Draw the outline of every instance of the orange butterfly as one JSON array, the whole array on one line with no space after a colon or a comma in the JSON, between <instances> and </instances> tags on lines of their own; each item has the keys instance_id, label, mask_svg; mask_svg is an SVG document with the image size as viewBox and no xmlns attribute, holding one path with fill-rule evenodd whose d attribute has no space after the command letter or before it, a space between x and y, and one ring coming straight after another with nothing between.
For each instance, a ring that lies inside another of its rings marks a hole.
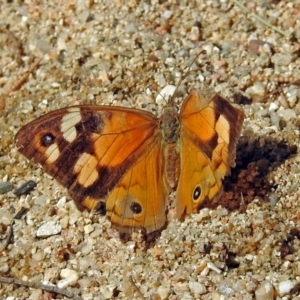
<instances>
[{"instance_id":1,"label":"orange butterfly","mask_svg":"<svg viewBox=\"0 0 300 300\"><path fill-rule=\"evenodd\" d=\"M83 105L60 109L49 113L25 125L16 135L16 143L21 153L29 159L41 164L46 172L50 174L66 187L80 210L86 208L108 216L120 233L127 234L140 228L149 240L163 229L167 221L166 214L169 192L176 188L176 209L178 218L183 219L185 215L198 211L206 201L210 201L219 196L222 189L222 180L234 165L236 144L240 134L244 117L242 110L217 94L211 100L192 90L183 103L180 111L172 104L167 105L159 118L147 111L118 107Z\"/></svg>"}]
</instances>

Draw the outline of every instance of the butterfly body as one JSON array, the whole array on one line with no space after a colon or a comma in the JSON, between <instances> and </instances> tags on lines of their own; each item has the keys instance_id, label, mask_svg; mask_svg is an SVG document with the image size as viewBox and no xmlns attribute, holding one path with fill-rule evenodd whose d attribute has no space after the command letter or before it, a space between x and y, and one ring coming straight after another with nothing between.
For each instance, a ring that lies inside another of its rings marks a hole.
<instances>
[{"instance_id":1,"label":"butterfly body","mask_svg":"<svg viewBox=\"0 0 300 300\"><path fill-rule=\"evenodd\" d=\"M169 192L176 187L176 208L178 218L182 219L187 214L198 211L203 203L216 198L222 189L222 180L234 164L236 142L240 134L243 120L243 112L218 95L211 99L207 99L193 90L185 100L179 113L173 105L165 107L160 119L146 111L118 107L82 105L56 110L39 118L24 126L16 136L16 142L20 152L33 161L41 164L46 172L53 176L63 185L67 187L78 208L82 210L86 208L107 215L121 233L127 233L141 228L148 237L159 231L166 225L166 214Z\"/></svg>"}]
</instances>

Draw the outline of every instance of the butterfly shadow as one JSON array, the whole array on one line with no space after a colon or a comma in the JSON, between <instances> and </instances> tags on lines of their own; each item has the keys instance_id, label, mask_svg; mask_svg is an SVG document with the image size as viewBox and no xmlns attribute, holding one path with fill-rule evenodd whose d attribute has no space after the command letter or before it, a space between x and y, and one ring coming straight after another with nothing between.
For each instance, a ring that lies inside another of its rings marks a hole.
<instances>
[{"instance_id":1,"label":"butterfly shadow","mask_svg":"<svg viewBox=\"0 0 300 300\"><path fill-rule=\"evenodd\" d=\"M238 209L244 211L247 207L247 205L257 198L269 203L271 191L276 190L276 185L270 183L268 176L272 171L297 152L297 148L296 145L290 145L282 141L279 141L271 137L263 137L257 138L245 137L241 137L237 145L236 160L236 166L231 170L231 174L224 179L223 186L224 191L221 197L215 202L207 202L205 206L214 210L219 205L220 205L231 211Z\"/></svg>"}]
</instances>

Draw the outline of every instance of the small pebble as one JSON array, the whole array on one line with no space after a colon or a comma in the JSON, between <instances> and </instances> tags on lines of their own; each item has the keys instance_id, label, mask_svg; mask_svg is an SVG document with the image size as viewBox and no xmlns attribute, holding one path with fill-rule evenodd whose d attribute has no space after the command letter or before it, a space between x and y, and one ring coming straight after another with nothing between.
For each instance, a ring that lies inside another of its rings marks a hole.
<instances>
[{"instance_id":1,"label":"small pebble","mask_svg":"<svg viewBox=\"0 0 300 300\"><path fill-rule=\"evenodd\" d=\"M277 103L271 102L269 107L269 111L273 112L271 111L278 111L276 110L280 107L279 106Z\"/></svg>"},{"instance_id":2,"label":"small pebble","mask_svg":"<svg viewBox=\"0 0 300 300\"><path fill-rule=\"evenodd\" d=\"M253 86L249 87L246 91L246 93L247 93L252 97L263 97L265 94L265 87L263 83L261 82L255 82Z\"/></svg>"},{"instance_id":3,"label":"small pebble","mask_svg":"<svg viewBox=\"0 0 300 300\"><path fill-rule=\"evenodd\" d=\"M293 282L290 280L285 280L287 281L283 281L279 283L278 288L278 292L281 297L288 294L290 291L294 286Z\"/></svg>"},{"instance_id":4,"label":"small pebble","mask_svg":"<svg viewBox=\"0 0 300 300\"><path fill-rule=\"evenodd\" d=\"M167 299L168 299L169 296L171 292L169 287L167 287L162 285L158 287L157 292L161 298L162 300Z\"/></svg>"},{"instance_id":5,"label":"small pebble","mask_svg":"<svg viewBox=\"0 0 300 300\"><path fill-rule=\"evenodd\" d=\"M291 109L285 108L287 109L283 109L278 111L278 115L282 117L285 121L288 121L293 118L296 118L296 112L292 109Z\"/></svg>"},{"instance_id":6,"label":"small pebble","mask_svg":"<svg viewBox=\"0 0 300 300\"><path fill-rule=\"evenodd\" d=\"M206 289L205 285L198 282L196 282L190 281L189 284L190 291L195 294L202 294L206 293Z\"/></svg>"},{"instance_id":7,"label":"small pebble","mask_svg":"<svg viewBox=\"0 0 300 300\"><path fill-rule=\"evenodd\" d=\"M86 256L88 257L83 257L79 258L78 263L79 270L82 272L86 272L90 267L93 263L93 261L90 257Z\"/></svg>"},{"instance_id":8,"label":"small pebble","mask_svg":"<svg viewBox=\"0 0 300 300\"><path fill-rule=\"evenodd\" d=\"M90 224L84 226L84 230L85 234L89 234L94 231L94 227Z\"/></svg>"},{"instance_id":9,"label":"small pebble","mask_svg":"<svg viewBox=\"0 0 300 300\"><path fill-rule=\"evenodd\" d=\"M176 86L172 85L167 85L160 91L156 98L156 103L159 104L167 102L169 98L170 99L173 96L176 89Z\"/></svg>"},{"instance_id":10,"label":"small pebble","mask_svg":"<svg viewBox=\"0 0 300 300\"><path fill-rule=\"evenodd\" d=\"M272 284L268 281L264 281L259 285L255 291L256 300L273 300L274 298L274 288Z\"/></svg>"},{"instance_id":11,"label":"small pebble","mask_svg":"<svg viewBox=\"0 0 300 300\"><path fill-rule=\"evenodd\" d=\"M93 247L92 243L88 242L81 248L82 255L87 255L92 251Z\"/></svg>"},{"instance_id":12,"label":"small pebble","mask_svg":"<svg viewBox=\"0 0 300 300\"><path fill-rule=\"evenodd\" d=\"M0 208L0 224L2 224L7 226L11 224L13 217L13 216L9 210L5 208Z\"/></svg>"},{"instance_id":13,"label":"small pebble","mask_svg":"<svg viewBox=\"0 0 300 300\"><path fill-rule=\"evenodd\" d=\"M111 283L113 284L109 284L105 286L101 285L100 287L100 291L102 295L105 299L112 299L113 297L114 292L116 289L117 288L115 284Z\"/></svg>"},{"instance_id":14,"label":"small pebble","mask_svg":"<svg viewBox=\"0 0 300 300\"><path fill-rule=\"evenodd\" d=\"M56 88L60 88L61 84L57 82L53 82L51 85L51 87Z\"/></svg>"},{"instance_id":15,"label":"small pebble","mask_svg":"<svg viewBox=\"0 0 300 300\"><path fill-rule=\"evenodd\" d=\"M289 54L277 53L272 56L271 60L275 65L282 66L288 66L293 60L293 55Z\"/></svg>"},{"instance_id":16,"label":"small pebble","mask_svg":"<svg viewBox=\"0 0 300 300\"><path fill-rule=\"evenodd\" d=\"M233 289L229 286L227 282L223 281L217 286L216 290L217 289L221 294L229 296L232 295L236 294L235 293L234 289Z\"/></svg>"},{"instance_id":17,"label":"small pebble","mask_svg":"<svg viewBox=\"0 0 300 300\"><path fill-rule=\"evenodd\" d=\"M61 232L62 228L60 224L55 221L49 221L38 228L37 233L36 232L37 237L48 237L54 235L55 235Z\"/></svg>"},{"instance_id":18,"label":"small pebble","mask_svg":"<svg viewBox=\"0 0 300 300\"><path fill-rule=\"evenodd\" d=\"M73 274L77 274L77 272L75 270L66 268L64 269L62 269L60 273L60 277L63 279L65 279L69 277L75 275Z\"/></svg>"},{"instance_id":19,"label":"small pebble","mask_svg":"<svg viewBox=\"0 0 300 300\"><path fill-rule=\"evenodd\" d=\"M137 30L137 29L134 23L130 23L126 25L125 25L124 29L125 33L130 34L132 34L136 32Z\"/></svg>"},{"instance_id":20,"label":"small pebble","mask_svg":"<svg viewBox=\"0 0 300 300\"><path fill-rule=\"evenodd\" d=\"M0 182L0 194L4 194L12 190L13 188L13 184L10 182Z\"/></svg>"},{"instance_id":21,"label":"small pebble","mask_svg":"<svg viewBox=\"0 0 300 300\"><path fill-rule=\"evenodd\" d=\"M193 26L191 29L189 39L190 37L190 40L195 42L200 40L200 28L197 26Z\"/></svg>"},{"instance_id":22,"label":"small pebble","mask_svg":"<svg viewBox=\"0 0 300 300\"><path fill-rule=\"evenodd\" d=\"M66 196L61 197L57 202L56 205L58 207L65 208L66 202L66 198L67 200Z\"/></svg>"},{"instance_id":23,"label":"small pebble","mask_svg":"<svg viewBox=\"0 0 300 300\"><path fill-rule=\"evenodd\" d=\"M56 267L51 267L53 268L49 268L45 269L44 275L44 279L42 280L47 281L51 281L49 282L56 281L59 277L59 269Z\"/></svg>"},{"instance_id":24,"label":"small pebble","mask_svg":"<svg viewBox=\"0 0 300 300\"><path fill-rule=\"evenodd\" d=\"M165 10L163 13L162 17L167 20L168 18L169 20L172 15L173 14L171 10Z\"/></svg>"},{"instance_id":25,"label":"small pebble","mask_svg":"<svg viewBox=\"0 0 300 300\"><path fill-rule=\"evenodd\" d=\"M15 190L14 193L16 196L20 196L24 194L27 194L35 188L37 184L32 180L30 180L24 183Z\"/></svg>"},{"instance_id":26,"label":"small pebble","mask_svg":"<svg viewBox=\"0 0 300 300\"><path fill-rule=\"evenodd\" d=\"M58 281L57 286L60 288L65 288L69 286L73 285L78 281L79 277L78 273L74 270L68 269L62 269L61 273L60 274L61 278L63 278L63 279Z\"/></svg>"},{"instance_id":27,"label":"small pebble","mask_svg":"<svg viewBox=\"0 0 300 300\"><path fill-rule=\"evenodd\" d=\"M207 262L207 267L212 270L219 274L220 274L223 272L218 268L211 262Z\"/></svg>"},{"instance_id":28,"label":"small pebble","mask_svg":"<svg viewBox=\"0 0 300 300\"><path fill-rule=\"evenodd\" d=\"M264 45L264 41L256 39L251 39L248 43L248 50L253 53L258 54L259 52L260 47L263 45Z\"/></svg>"}]
</instances>

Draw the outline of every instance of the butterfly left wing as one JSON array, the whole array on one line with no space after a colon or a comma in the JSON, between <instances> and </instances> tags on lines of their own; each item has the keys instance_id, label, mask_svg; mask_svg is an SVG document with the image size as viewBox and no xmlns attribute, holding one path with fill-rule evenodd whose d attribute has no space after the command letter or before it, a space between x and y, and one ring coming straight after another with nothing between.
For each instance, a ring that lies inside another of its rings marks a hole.
<instances>
[{"instance_id":1,"label":"butterfly left wing","mask_svg":"<svg viewBox=\"0 0 300 300\"><path fill-rule=\"evenodd\" d=\"M86 208L108 214L114 223L120 228L126 227L126 231L132 231L137 228L145 228L146 233L160 229L165 221L165 200L168 192L163 184L163 154L156 117L148 112L117 107L93 106L77 106L54 111L39 118L24 126L16 135L16 143L21 153L29 159L41 164L46 172L55 178L63 185L68 188L70 194L79 209ZM145 167L153 169L150 174Z\"/></svg>"},{"instance_id":2,"label":"butterfly left wing","mask_svg":"<svg viewBox=\"0 0 300 300\"><path fill-rule=\"evenodd\" d=\"M231 167L235 166L235 148L240 135L244 117L243 111L238 107L233 105L219 95L215 95L212 99L208 99L192 90L182 105L180 116L181 125L180 138L181 171L178 183L176 201L177 215L181 220L184 216L197 211L205 204L205 201L210 201L217 198L222 190L222 180L229 172Z\"/></svg>"}]
</instances>

